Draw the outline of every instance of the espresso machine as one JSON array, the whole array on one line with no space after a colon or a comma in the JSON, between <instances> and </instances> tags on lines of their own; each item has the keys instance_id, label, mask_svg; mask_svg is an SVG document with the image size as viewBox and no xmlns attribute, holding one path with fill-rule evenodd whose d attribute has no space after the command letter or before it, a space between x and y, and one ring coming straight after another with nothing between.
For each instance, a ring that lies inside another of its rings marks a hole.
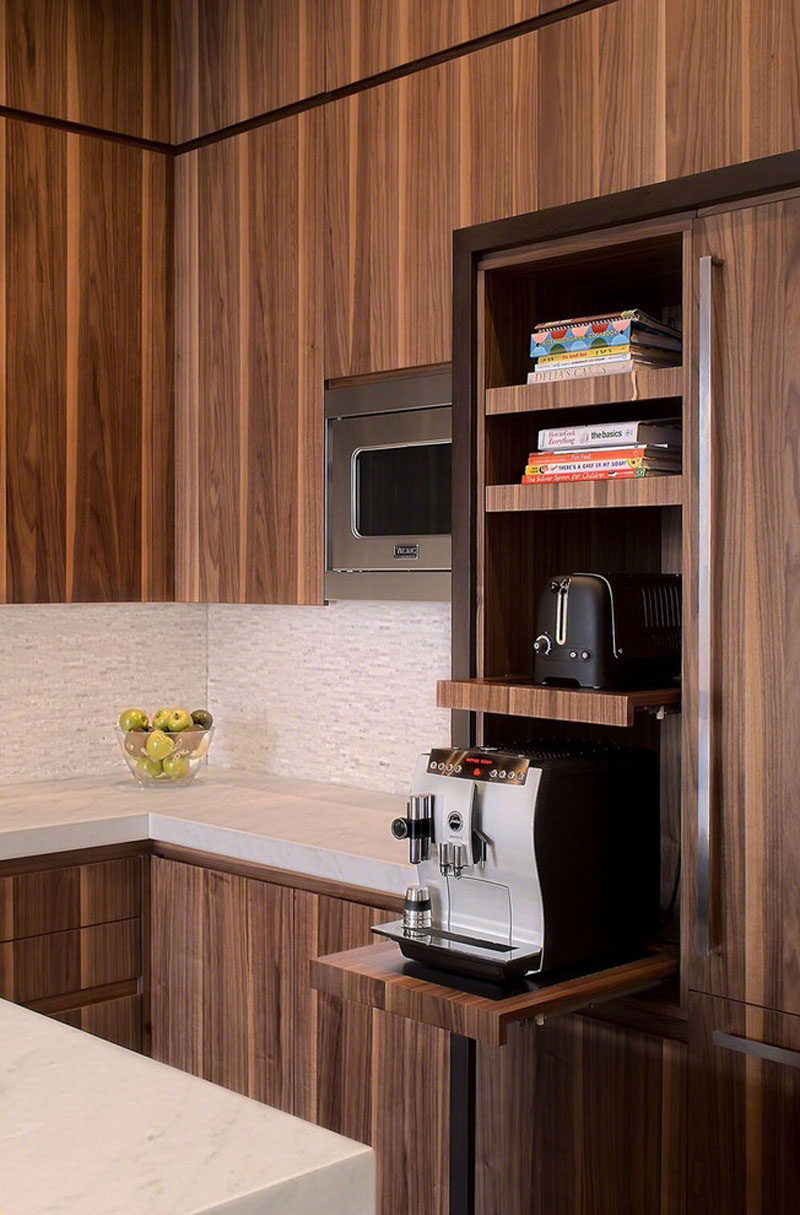
<instances>
[{"instance_id":1,"label":"espresso machine","mask_svg":"<svg viewBox=\"0 0 800 1215\"><path fill-rule=\"evenodd\" d=\"M593 959L620 957L641 946L656 930L659 912L659 822L657 773L653 756L630 749L598 747L594 753L570 753L568 747L526 748L524 755L481 748L437 748L418 757L405 816L393 820L392 832L397 841L407 841L410 862L418 868L418 885L408 888L403 919L374 927L372 932L397 942L404 956L433 968L496 982L578 966Z\"/></svg>"}]
</instances>

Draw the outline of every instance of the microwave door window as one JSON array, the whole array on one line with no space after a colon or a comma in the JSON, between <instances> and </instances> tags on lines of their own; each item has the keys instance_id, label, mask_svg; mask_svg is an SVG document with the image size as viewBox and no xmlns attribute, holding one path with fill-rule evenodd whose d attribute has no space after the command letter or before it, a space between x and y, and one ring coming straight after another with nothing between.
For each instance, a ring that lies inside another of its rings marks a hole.
<instances>
[{"instance_id":1,"label":"microwave door window","mask_svg":"<svg viewBox=\"0 0 800 1215\"><path fill-rule=\"evenodd\" d=\"M409 537L447 535L451 530L451 445L449 441L359 448L353 456L353 531L359 537Z\"/></svg>"}]
</instances>

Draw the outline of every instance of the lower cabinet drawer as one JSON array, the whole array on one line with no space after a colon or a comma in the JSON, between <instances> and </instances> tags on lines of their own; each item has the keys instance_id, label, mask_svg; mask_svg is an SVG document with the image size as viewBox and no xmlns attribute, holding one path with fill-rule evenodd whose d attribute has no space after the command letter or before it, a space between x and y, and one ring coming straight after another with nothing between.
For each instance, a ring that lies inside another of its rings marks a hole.
<instances>
[{"instance_id":1,"label":"lower cabinet drawer","mask_svg":"<svg viewBox=\"0 0 800 1215\"><path fill-rule=\"evenodd\" d=\"M0 997L20 1003L28 1003L105 984L138 978L141 973L141 920L137 918L0 944Z\"/></svg>"},{"instance_id":2,"label":"lower cabinet drawer","mask_svg":"<svg viewBox=\"0 0 800 1215\"><path fill-rule=\"evenodd\" d=\"M140 1052L142 1048L142 1018L141 997L137 995L107 1001L51 1015L53 1019L62 1022L128 1049Z\"/></svg>"},{"instance_id":3,"label":"lower cabinet drawer","mask_svg":"<svg viewBox=\"0 0 800 1215\"><path fill-rule=\"evenodd\" d=\"M141 856L135 856L87 864L35 870L0 876L0 942L32 937L137 917L141 915Z\"/></svg>"}]
</instances>

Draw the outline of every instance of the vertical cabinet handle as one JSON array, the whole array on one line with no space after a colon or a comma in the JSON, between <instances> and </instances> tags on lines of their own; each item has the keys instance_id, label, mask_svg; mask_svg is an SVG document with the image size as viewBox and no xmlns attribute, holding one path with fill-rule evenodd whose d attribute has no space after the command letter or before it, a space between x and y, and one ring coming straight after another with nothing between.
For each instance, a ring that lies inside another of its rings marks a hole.
<instances>
[{"instance_id":1,"label":"vertical cabinet handle","mask_svg":"<svg viewBox=\"0 0 800 1215\"><path fill-rule=\"evenodd\" d=\"M698 491L698 585L697 614L698 720L697 747L697 900L696 945L698 953L708 956L713 946L712 835L712 607L711 603L712 581L713 453L712 443L713 389L712 349L713 341L713 270L723 262L711 256L703 256L699 263L699 296Z\"/></svg>"}]
</instances>

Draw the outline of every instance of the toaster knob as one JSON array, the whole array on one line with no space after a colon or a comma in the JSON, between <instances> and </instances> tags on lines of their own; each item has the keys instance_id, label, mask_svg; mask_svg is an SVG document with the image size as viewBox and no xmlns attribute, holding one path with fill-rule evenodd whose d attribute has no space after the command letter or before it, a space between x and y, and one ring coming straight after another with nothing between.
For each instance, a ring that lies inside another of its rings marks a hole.
<instances>
[{"instance_id":1,"label":"toaster knob","mask_svg":"<svg viewBox=\"0 0 800 1215\"><path fill-rule=\"evenodd\" d=\"M541 633L536 639L533 647L536 654L544 656L548 655L552 649L552 641L550 637L547 633Z\"/></svg>"}]
</instances>

